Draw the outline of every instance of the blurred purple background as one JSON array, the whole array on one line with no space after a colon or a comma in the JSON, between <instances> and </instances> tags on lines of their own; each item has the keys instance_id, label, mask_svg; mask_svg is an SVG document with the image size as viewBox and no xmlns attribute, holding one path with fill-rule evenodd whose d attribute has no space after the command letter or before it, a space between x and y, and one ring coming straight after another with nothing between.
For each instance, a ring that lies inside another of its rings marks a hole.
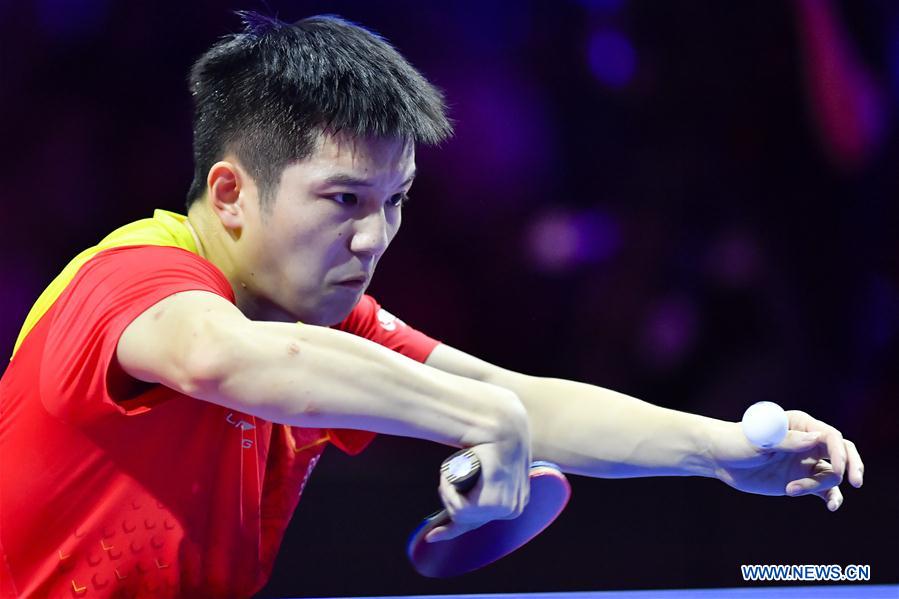
<instances>
[{"instance_id":1,"label":"blurred purple background","mask_svg":"<svg viewBox=\"0 0 899 599\"><path fill-rule=\"evenodd\" d=\"M845 506L832 515L817 498L787 499L742 495L715 481L693 479L575 480L571 508L550 530L511 558L457 581L419 579L404 562L405 535L436 506L437 467L448 448L383 437L357 459L329 450L304 494L265 596L570 590L742 585L740 563L872 564L873 582L899 582L899 469L896 465L899 315L899 191L896 116L899 105L899 5L885 0L766 2L580 0L552 2L291 2L270 0L268 5L211 1L141 3L100 0L0 1L0 134L6 227L0 237L0 275L6 282L0 336L8 351L32 301L69 258L122 223L149 216L155 207L181 211L191 175L190 106L185 83L188 67L217 37L238 28L232 9L262 9L289 21L317 13L337 13L383 34L447 94L458 135L441 148L419 151L419 175L401 232L370 290L389 310L433 336L506 367L604 385L665 406L736 421L753 401L772 400L834 424L859 445L868 474L862 491L847 489Z\"/></svg>"}]
</instances>

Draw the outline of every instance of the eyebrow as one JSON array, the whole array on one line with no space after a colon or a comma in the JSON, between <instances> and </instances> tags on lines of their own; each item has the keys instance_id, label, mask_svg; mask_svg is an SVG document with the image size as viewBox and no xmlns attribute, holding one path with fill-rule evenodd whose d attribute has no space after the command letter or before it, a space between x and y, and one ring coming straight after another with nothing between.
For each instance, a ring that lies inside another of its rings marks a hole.
<instances>
[{"instance_id":1,"label":"eyebrow","mask_svg":"<svg viewBox=\"0 0 899 599\"><path fill-rule=\"evenodd\" d=\"M367 180L358 178L348 174L339 173L331 176L324 180L322 185L326 187L335 186L368 187L372 187L372 183ZM404 187L412 183L416 175L415 170L399 187Z\"/></svg>"}]
</instances>

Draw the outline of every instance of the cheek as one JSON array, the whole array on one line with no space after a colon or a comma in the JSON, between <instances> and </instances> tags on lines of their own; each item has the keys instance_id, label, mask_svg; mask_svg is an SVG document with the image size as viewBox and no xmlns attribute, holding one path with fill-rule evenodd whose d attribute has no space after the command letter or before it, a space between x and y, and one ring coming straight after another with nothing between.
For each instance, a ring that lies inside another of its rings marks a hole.
<instances>
[{"instance_id":1,"label":"cheek","mask_svg":"<svg viewBox=\"0 0 899 599\"><path fill-rule=\"evenodd\" d=\"M325 277L328 271L337 267L343 267L350 259L351 253L349 249L352 236L352 226L339 226L326 227L305 235L295 236L292 251L292 261L296 269L309 277L320 278Z\"/></svg>"},{"instance_id":2,"label":"cheek","mask_svg":"<svg viewBox=\"0 0 899 599\"><path fill-rule=\"evenodd\" d=\"M388 218L387 225L387 229L388 239L391 240L395 237L398 232L402 222L402 216L400 211L397 211L395 217Z\"/></svg>"}]
</instances>

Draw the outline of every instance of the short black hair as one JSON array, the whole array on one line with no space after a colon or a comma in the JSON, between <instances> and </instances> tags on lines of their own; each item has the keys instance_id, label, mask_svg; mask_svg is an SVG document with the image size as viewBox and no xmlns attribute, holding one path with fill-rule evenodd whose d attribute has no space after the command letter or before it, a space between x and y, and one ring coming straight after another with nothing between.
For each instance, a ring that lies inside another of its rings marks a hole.
<instances>
[{"instance_id":1,"label":"short black hair","mask_svg":"<svg viewBox=\"0 0 899 599\"><path fill-rule=\"evenodd\" d=\"M194 176L187 198L187 209L206 192L208 171L228 152L233 152L257 183L263 205L273 196L285 167L312 154L319 132L344 132L360 137L401 138L415 143L436 144L452 134L442 95L381 36L334 15L313 16L291 24L258 13L240 11L244 31L224 37L195 62L190 72L189 87L194 103L193 136Z\"/></svg>"}]
</instances>

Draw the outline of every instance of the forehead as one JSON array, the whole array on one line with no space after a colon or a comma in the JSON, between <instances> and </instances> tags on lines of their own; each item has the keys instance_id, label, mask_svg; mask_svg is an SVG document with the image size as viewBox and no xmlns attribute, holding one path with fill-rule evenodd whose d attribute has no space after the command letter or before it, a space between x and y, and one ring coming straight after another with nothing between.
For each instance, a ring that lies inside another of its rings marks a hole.
<instances>
[{"instance_id":1,"label":"forehead","mask_svg":"<svg viewBox=\"0 0 899 599\"><path fill-rule=\"evenodd\" d=\"M408 140L393 138L364 138L343 134L330 134L324 133L319 135L312 155L296 164L312 175L329 176L336 172L349 173L360 177L389 179L400 176L401 182L415 170L415 158L414 143Z\"/></svg>"}]
</instances>

